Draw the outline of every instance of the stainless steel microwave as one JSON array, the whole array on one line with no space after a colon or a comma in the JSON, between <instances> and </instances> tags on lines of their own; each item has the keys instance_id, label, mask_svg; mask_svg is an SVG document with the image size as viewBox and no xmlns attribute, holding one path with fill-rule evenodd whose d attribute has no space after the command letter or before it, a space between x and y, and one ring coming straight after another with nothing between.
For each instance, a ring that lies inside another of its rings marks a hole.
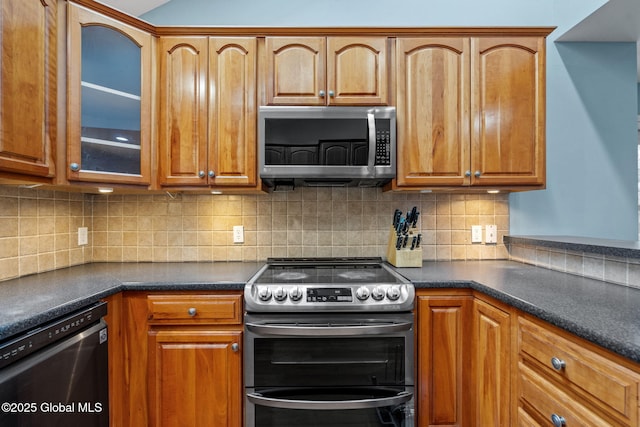
<instances>
[{"instance_id":1,"label":"stainless steel microwave","mask_svg":"<svg viewBox=\"0 0 640 427\"><path fill-rule=\"evenodd\" d=\"M315 107L293 106L264 106L259 109L258 135L259 139L259 174L265 184L276 189L291 189L297 186L351 186L374 187L383 185L396 175L396 107Z\"/></svg>"}]
</instances>

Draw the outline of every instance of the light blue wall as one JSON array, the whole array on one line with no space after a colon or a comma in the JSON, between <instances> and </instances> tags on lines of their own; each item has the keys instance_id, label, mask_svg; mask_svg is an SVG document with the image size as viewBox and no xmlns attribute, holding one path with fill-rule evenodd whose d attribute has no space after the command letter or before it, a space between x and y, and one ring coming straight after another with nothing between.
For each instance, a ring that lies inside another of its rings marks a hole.
<instances>
[{"instance_id":1,"label":"light blue wall","mask_svg":"<svg viewBox=\"0 0 640 427\"><path fill-rule=\"evenodd\" d=\"M636 115L639 109L634 43L599 44L595 43L555 43L555 39L603 4L607 0L397 0L393 2L378 0L317 0L306 2L291 0L174 0L141 17L157 25L328 26L558 26L547 40L547 190L510 195L511 234L570 235L635 240L637 235Z\"/></svg>"}]
</instances>

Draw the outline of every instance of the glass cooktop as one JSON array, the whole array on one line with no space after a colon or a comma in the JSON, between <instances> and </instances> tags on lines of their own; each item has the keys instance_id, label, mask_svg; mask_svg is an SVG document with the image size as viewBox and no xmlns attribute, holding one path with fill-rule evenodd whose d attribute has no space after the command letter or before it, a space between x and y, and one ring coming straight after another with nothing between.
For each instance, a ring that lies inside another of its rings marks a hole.
<instances>
[{"instance_id":1,"label":"glass cooktop","mask_svg":"<svg viewBox=\"0 0 640 427\"><path fill-rule=\"evenodd\" d=\"M365 283L373 284L377 283L396 284L404 283L402 279L384 266L381 258L271 258L267 260L268 268L253 282L259 284L272 284L276 283L285 284L305 283L324 284L342 284Z\"/></svg>"}]
</instances>

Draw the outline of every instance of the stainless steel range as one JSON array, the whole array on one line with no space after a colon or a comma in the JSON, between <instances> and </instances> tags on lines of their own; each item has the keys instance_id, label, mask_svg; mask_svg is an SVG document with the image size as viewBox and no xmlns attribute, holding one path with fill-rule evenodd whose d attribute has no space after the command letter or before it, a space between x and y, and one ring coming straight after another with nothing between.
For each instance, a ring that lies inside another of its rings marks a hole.
<instances>
[{"instance_id":1,"label":"stainless steel range","mask_svg":"<svg viewBox=\"0 0 640 427\"><path fill-rule=\"evenodd\" d=\"M393 312L410 311L413 307L415 294L413 285L406 279L394 271L379 258L319 258L297 259L274 259L268 259L267 263L245 286L245 303L247 312L294 312L323 311L346 312L378 311Z\"/></svg>"},{"instance_id":2,"label":"stainless steel range","mask_svg":"<svg viewBox=\"0 0 640 427\"><path fill-rule=\"evenodd\" d=\"M307 426L311 427L346 426L373 427L380 426L413 427L414 357L413 309L415 292L411 283L378 258L315 258L311 259L269 259L265 266L246 284L245 291L244 377L246 394L245 427L270 427Z\"/></svg>"}]
</instances>

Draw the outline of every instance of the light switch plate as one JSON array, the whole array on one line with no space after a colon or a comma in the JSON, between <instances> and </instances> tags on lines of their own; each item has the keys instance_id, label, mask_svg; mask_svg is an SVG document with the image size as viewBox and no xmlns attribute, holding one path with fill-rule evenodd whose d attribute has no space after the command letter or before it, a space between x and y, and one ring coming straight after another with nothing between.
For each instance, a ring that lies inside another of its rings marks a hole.
<instances>
[{"instance_id":1,"label":"light switch plate","mask_svg":"<svg viewBox=\"0 0 640 427\"><path fill-rule=\"evenodd\" d=\"M233 242L236 243L244 243L244 229L242 225L236 225L238 226L233 226Z\"/></svg>"},{"instance_id":2,"label":"light switch plate","mask_svg":"<svg viewBox=\"0 0 640 427\"><path fill-rule=\"evenodd\" d=\"M472 230L471 242L474 243L482 243L482 226L480 225L474 225L473 224L471 232Z\"/></svg>"},{"instance_id":3,"label":"light switch plate","mask_svg":"<svg viewBox=\"0 0 640 427\"><path fill-rule=\"evenodd\" d=\"M497 226L495 225L486 225L485 236L485 243L488 244L496 244L497 242Z\"/></svg>"},{"instance_id":4,"label":"light switch plate","mask_svg":"<svg viewBox=\"0 0 640 427\"><path fill-rule=\"evenodd\" d=\"M80 246L89 244L88 243L88 228L86 227L79 227L78 230L78 245Z\"/></svg>"}]
</instances>

